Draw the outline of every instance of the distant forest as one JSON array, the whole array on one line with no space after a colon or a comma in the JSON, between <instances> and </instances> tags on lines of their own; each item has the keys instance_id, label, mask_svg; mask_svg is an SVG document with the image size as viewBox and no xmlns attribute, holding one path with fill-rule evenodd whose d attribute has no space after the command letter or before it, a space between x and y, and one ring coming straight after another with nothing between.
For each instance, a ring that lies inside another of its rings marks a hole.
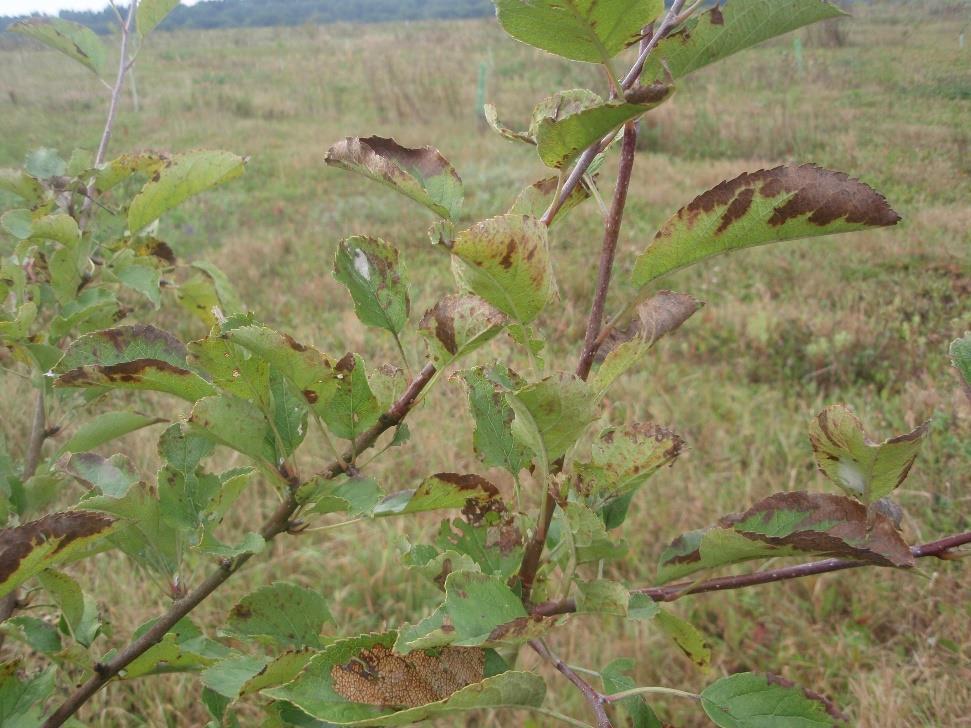
<instances>
[{"instance_id":1,"label":"distant forest","mask_svg":"<svg viewBox=\"0 0 971 728\"><path fill-rule=\"evenodd\" d=\"M190 6L180 5L163 22L159 28L170 30L181 28L207 29L237 27L291 26L307 23L320 24L339 22L364 22L483 17L495 13L492 0L209 0ZM117 27L114 12L106 5L105 10L84 12L62 11L60 17L86 25L99 33L112 33ZM0 31L19 18L0 16Z\"/></svg>"}]
</instances>

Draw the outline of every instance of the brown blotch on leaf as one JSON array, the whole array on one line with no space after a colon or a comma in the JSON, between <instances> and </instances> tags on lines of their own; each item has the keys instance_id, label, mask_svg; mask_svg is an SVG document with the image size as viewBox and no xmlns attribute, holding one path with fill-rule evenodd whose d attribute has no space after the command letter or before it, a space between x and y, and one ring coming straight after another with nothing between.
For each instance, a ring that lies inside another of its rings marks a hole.
<instances>
[{"instance_id":1,"label":"brown blotch on leaf","mask_svg":"<svg viewBox=\"0 0 971 728\"><path fill-rule=\"evenodd\" d=\"M306 389L301 392L308 403L312 405L318 402L319 397L318 393L310 389Z\"/></svg>"},{"instance_id":2,"label":"brown blotch on leaf","mask_svg":"<svg viewBox=\"0 0 971 728\"><path fill-rule=\"evenodd\" d=\"M331 670L334 691L352 702L372 705L411 708L442 700L468 685L484 680L485 656L483 649L471 648L445 647L433 655L420 650L401 656L382 645L377 645L360 652L345 663L333 666Z\"/></svg>"},{"instance_id":3,"label":"brown blotch on leaf","mask_svg":"<svg viewBox=\"0 0 971 728\"><path fill-rule=\"evenodd\" d=\"M661 102L672 93L674 87L671 84L656 82L649 85L639 85L626 92L624 96L626 101L631 104L643 105L650 104L656 104Z\"/></svg>"},{"instance_id":4,"label":"brown blotch on leaf","mask_svg":"<svg viewBox=\"0 0 971 728\"><path fill-rule=\"evenodd\" d=\"M724 25L724 19L723 14L720 7L716 4L709 12L709 19L712 25L717 25L721 26Z\"/></svg>"},{"instance_id":5,"label":"brown blotch on leaf","mask_svg":"<svg viewBox=\"0 0 971 728\"><path fill-rule=\"evenodd\" d=\"M36 548L48 541L57 541L54 553L62 550L77 539L93 536L109 528L116 521L112 517L91 511L70 511L50 514L40 519L0 531L0 582L5 582L16 572L23 560Z\"/></svg>"}]
</instances>

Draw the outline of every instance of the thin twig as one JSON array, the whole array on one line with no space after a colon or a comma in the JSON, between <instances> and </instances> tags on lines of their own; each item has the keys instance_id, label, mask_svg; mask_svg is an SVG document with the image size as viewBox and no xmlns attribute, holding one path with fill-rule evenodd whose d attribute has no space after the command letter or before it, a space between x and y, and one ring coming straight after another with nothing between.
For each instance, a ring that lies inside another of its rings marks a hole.
<instances>
[{"instance_id":1,"label":"thin twig","mask_svg":"<svg viewBox=\"0 0 971 728\"><path fill-rule=\"evenodd\" d=\"M597 728L613 728L605 707L608 702L604 696L579 675L568 665L550 651L547 645L540 639L529 640L530 647L551 664L572 683L577 687L595 715Z\"/></svg>"},{"instance_id":2,"label":"thin twig","mask_svg":"<svg viewBox=\"0 0 971 728\"><path fill-rule=\"evenodd\" d=\"M682 582L664 586L633 589L632 593L644 594L656 602L672 602L689 595L738 589L826 573L873 565L867 562L833 558L808 563L736 576L729 576L694 582ZM971 543L971 532L964 532L935 541L911 547L911 552L915 558L935 557L948 560L958 557L952 550ZM538 616L549 616L576 612L576 603L572 598L556 602L549 602L535 606L531 613Z\"/></svg>"},{"instance_id":3,"label":"thin twig","mask_svg":"<svg viewBox=\"0 0 971 728\"><path fill-rule=\"evenodd\" d=\"M46 437L46 417L44 387L42 382L36 396L34 415L21 479L25 482L35 474L40 462L43 444Z\"/></svg>"},{"instance_id":4,"label":"thin twig","mask_svg":"<svg viewBox=\"0 0 971 728\"><path fill-rule=\"evenodd\" d=\"M595 342L601 326L605 302L610 282L612 269L629 187L636 149L637 129L635 121L625 124L618 178L610 211L606 220L596 289L587 326L586 334L576 373L581 379L586 380L589 375L596 349ZM556 506L555 496L547 483L544 503L535 529L525 550L518 576L524 602L528 602L534 580L539 567L547 536ZM554 466L554 471L563 466L559 460Z\"/></svg>"},{"instance_id":5,"label":"thin twig","mask_svg":"<svg viewBox=\"0 0 971 728\"><path fill-rule=\"evenodd\" d=\"M244 554L234 559L226 559L221 562L219 568L183 598L175 602L165 614L158 619L148 631L109 660L96 666L94 675L77 689L44 723L44 728L55 728L65 723L80 707L129 664L162 639L168 630L189 613L226 581L248 561L253 554ZM348 452L360 452L371 447L385 431L399 424L411 410L419 394L432 378L436 368L430 364L425 366L391 408L379 418L378 422L354 441ZM280 534L290 532L293 526L291 518L300 506L296 499L295 488L291 488L286 497L267 520L259 532L265 541L270 541ZM344 472L349 455L332 463L320 475L325 478L333 478Z\"/></svg>"},{"instance_id":6,"label":"thin twig","mask_svg":"<svg viewBox=\"0 0 971 728\"><path fill-rule=\"evenodd\" d=\"M577 160L574 167L551 204L540 220L549 227L562 206L573 192L598 154L608 147L616 134L611 133L585 150ZM643 42L637 59L622 81L621 86L624 91L629 90L638 80L644 64L660 40L682 21L678 14L686 0L676 0L668 11L657 31Z\"/></svg>"}]
</instances>

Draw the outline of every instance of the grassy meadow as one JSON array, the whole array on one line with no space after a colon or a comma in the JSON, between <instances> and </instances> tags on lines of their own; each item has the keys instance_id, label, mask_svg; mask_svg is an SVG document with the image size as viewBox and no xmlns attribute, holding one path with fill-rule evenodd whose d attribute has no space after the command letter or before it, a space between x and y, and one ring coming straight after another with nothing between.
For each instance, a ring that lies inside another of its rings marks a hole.
<instances>
[{"instance_id":1,"label":"grassy meadow","mask_svg":"<svg viewBox=\"0 0 971 728\"><path fill-rule=\"evenodd\" d=\"M957 44L968 15L930 2L862 7L840 37L807 28L687 77L673 99L646 118L621 239L612 311L631 293L625 274L658 225L691 198L728 177L789 161L811 161L856 175L885 193L905 221L895 228L750 250L678 273L663 284L706 300L707 306L611 392L603 422L657 421L684 435L691 449L643 489L623 530L633 556L604 573L632 584L651 584L658 553L669 540L780 489L830 490L815 468L806 432L808 419L826 405L844 401L855 407L874 436L888 437L933 417L932 434L900 495L906 536L913 543L971 527L971 410L945 357L947 343L971 326L971 49ZM336 243L344 236L366 232L399 245L411 271L415 317L454 287L447 262L426 240L432 216L402 197L322 164L327 146L346 135L391 135L404 145L436 145L464 177L467 222L504 212L522 187L546 174L532 150L496 136L475 117L476 82L484 63L488 96L509 126L525 126L534 102L561 88L604 86L594 69L556 59L507 39L493 21L160 33L147 44L136 64L139 111L126 96L111 150L221 148L251 156L246 176L197 199L162 221L159 233L184 261L205 257L223 267L256 317L332 354L358 350L374 363L401 362L391 340L358 324L345 289L330 276ZM831 696L864 728L971 727L971 563L923 560L914 571L858 570L741 591L682 599L671 607L705 632L714 651L711 675L699 670L652 626L575 616L551 640L569 663L595 669L620 656L637 659L637 683L699 690L716 674L741 670L774 671ZM438 589L399 566L398 544L430 538L438 520L366 523L279 540L196 612L195 620L213 632L234 602L259 585L285 577L328 595L340 635L380 629L428 614L438 604ZM0 166L16 165L35 146L95 148L107 106L103 88L91 75L50 52L0 39ZM477 472L463 387L444 376L409 422L413 440L368 467L388 491L413 486L426 474L442 471ZM572 370L594 283L601 222L597 205L588 202L554 230L554 252L560 299L540 320L553 346L549 366ZM207 721L195 676L173 675L112 684L80 716L90 726L199 726ZM98 643L105 651L165 607L166 591L114 553L73 568L102 605L115 635ZM25 443L30 421L17 378L0 377L0 409L12 449ZM667 723L684 728L708 725L697 705L666 697L652 703ZM558 675L542 667L549 683L548 705L589 721L578 694ZM170 302L159 312L137 312L188 340L206 334ZM150 478L157 465L153 433L142 431L118 443ZM256 525L276 501L269 491L253 487L235 514L235 526ZM548 724L524 712L474 716L441 725L519 726ZM173 402L131 398L132 405L179 417ZM476 354L478 361L513 356L505 339ZM308 473L329 458L322 442L303 463ZM404 343L413 367L425 354L419 339ZM197 560L183 576L191 586L209 565ZM259 710L243 708L243 725L258 725ZM602 175L607 196L615 160ZM523 651L523 664L536 666L536 655Z\"/></svg>"}]
</instances>

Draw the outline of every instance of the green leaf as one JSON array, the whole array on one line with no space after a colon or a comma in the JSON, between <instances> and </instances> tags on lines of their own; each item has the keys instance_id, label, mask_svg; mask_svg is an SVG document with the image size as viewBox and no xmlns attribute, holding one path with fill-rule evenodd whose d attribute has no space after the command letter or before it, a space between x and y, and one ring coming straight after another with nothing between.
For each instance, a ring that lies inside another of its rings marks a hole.
<instances>
[{"instance_id":1,"label":"green leaf","mask_svg":"<svg viewBox=\"0 0 971 728\"><path fill-rule=\"evenodd\" d=\"M706 667L710 664L711 651L703 636L698 629L688 622L660 608L654 617L656 624L667 634L692 662L701 667Z\"/></svg>"},{"instance_id":2,"label":"green leaf","mask_svg":"<svg viewBox=\"0 0 971 728\"><path fill-rule=\"evenodd\" d=\"M294 679L317 652L308 648L284 651L267 663L265 667L241 685L238 694L242 696L253 694L265 689L285 684Z\"/></svg>"},{"instance_id":3,"label":"green leaf","mask_svg":"<svg viewBox=\"0 0 971 728\"><path fill-rule=\"evenodd\" d=\"M580 581L576 583L577 589L576 605L578 613L606 614L627 617L630 594L624 585L615 581L603 579L589 581Z\"/></svg>"},{"instance_id":4,"label":"green leaf","mask_svg":"<svg viewBox=\"0 0 971 728\"><path fill-rule=\"evenodd\" d=\"M451 253L462 263L454 268L456 276L461 284L503 312L522 323L529 323L541 312L553 294L554 288L553 272L548 247L548 228L536 219L520 215L505 215L482 221L458 234L451 246Z\"/></svg>"},{"instance_id":5,"label":"green leaf","mask_svg":"<svg viewBox=\"0 0 971 728\"><path fill-rule=\"evenodd\" d=\"M609 664L600 671L604 692L609 695L633 689L637 686L636 682L626 674L635 668L634 660L628 659L616 659ZM626 716L629 722L622 725L628 725L632 728L663 728L660 721L645 701L643 696L637 695L616 702Z\"/></svg>"},{"instance_id":6,"label":"green leaf","mask_svg":"<svg viewBox=\"0 0 971 728\"><path fill-rule=\"evenodd\" d=\"M18 678L18 673L22 667L21 659L0 663L0 724L6 728L36 728L41 725L44 719L44 705L51 696L55 687L55 667L50 667L34 677L23 681Z\"/></svg>"},{"instance_id":7,"label":"green leaf","mask_svg":"<svg viewBox=\"0 0 971 728\"><path fill-rule=\"evenodd\" d=\"M326 514L337 512L345 512L351 517L358 517L366 514L370 514L384 495L377 482L369 478L358 477L343 480L323 479L311 481L298 489L297 498L300 502L307 504L307 512Z\"/></svg>"},{"instance_id":8,"label":"green leaf","mask_svg":"<svg viewBox=\"0 0 971 728\"><path fill-rule=\"evenodd\" d=\"M715 255L774 242L895 225L900 219L881 195L865 184L848 176L812 165L784 166L745 174L720 184L697 198L680 210L662 226L649 246L637 259L633 273L633 284L640 287L662 276Z\"/></svg>"},{"instance_id":9,"label":"green leaf","mask_svg":"<svg viewBox=\"0 0 971 728\"><path fill-rule=\"evenodd\" d=\"M196 671L208 667L229 656L230 652L229 648L207 637L187 618L183 618L154 645L128 665L122 675L123 679L132 679L148 675L173 672ZM153 619L141 625L135 632L132 638L137 639L158 621Z\"/></svg>"},{"instance_id":10,"label":"green leaf","mask_svg":"<svg viewBox=\"0 0 971 728\"><path fill-rule=\"evenodd\" d=\"M37 577L39 582L58 606L72 634L85 645L90 644L81 639L86 615L86 608L84 595L80 587L75 580L66 574L49 569L39 573Z\"/></svg>"},{"instance_id":11,"label":"green leaf","mask_svg":"<svg viewBox=\"0 0 971 728\"><path fill-rule=\"evenodd\" d=\"M50 657L61 651L62 647L61 639L56 627L39 618L26 615L19 615L6 620L0 627L1 633L8 635L22 642L34 651Z\"/></svg>"},{"instance_id":12,"label":"green leaf","mask_svg":"<svg viewBox=\"0 0 971 728\"><path fill-rule=\"evenodd\" d=\"M930 423L926 422L910 432L876 443L869 439L859 418L846 405L833 405L820 412L810 423L810 438L818 468L848 495L870 504L889 495L904 482L913 466Z\"/></svg>"},{"instance_id":13,"label":"green leaf","mask_svg":"<svg viewBox=\"0 0 971 728\"><path fill-rule=\"evenodd\" d=\"M104 193L137 174L152 175L161 170L169 159L168 155L156 152L146 151L131 153L125 153L114 159L104 163L98 167L88 171L94 178L95 190L99 193Z\"/></svg>"},{"instance_id":14,"label":"green leaf","mask_svg":"<svg viewBox=\"0 0 971 728\"><path fill-rule=\"evenodd\" d=\"M58 452L65 453L77 453L86 452L125 435L143 428L164 422L162 418L150 417L131 412L118 411L100 414L91 420L82 424L67 442L62 445Z\"/></svg>"},{"instance_id":15,"label":"green leaf","mask_svg":"<svg viewBox=\"0 0 971 728\"><path fill-rule=\"evenodd\" d=\"M462 181L450 163L433 147L412 148L404 147L392 139L373 136L368 138L348 137L332 146L328 151L325 161L329 165L355 172L387 186L420 203L444 219L455 219L460 215L464 195Z\"/></svg>"},{"instance_id":16,"label":"green leaf","mask_svg":"<svg viewBox=\"0 0 971 728\"><path fill-rule=\"evenodd\" d=\"M270 406L270 366L268 362L229 340L224 331L198 341L190 342L187 348L193 362L206 371L213 384L221 390L256 404L265 411Z\"/></svg>"},{"instance_id":17,"label":"green leaf","mask_svg":"<svg viewBox=\"0 0 971 728\"><path fill-rule=\"evenodd\" d=\"M715 7L697 15L671 34L659 42L644 68L642 78L648 81L667 77L668 73L677 78L768 39L821 20L847 14L835 4L824 0L732 0L728 5Z\"/></svg>"},{"instance_id":18,"label":"green leaf","mask_svg":"<svg viewBox=\"0 0 971 728\"><path fill-rule=\"evenodd\" d=\"M166 160L162 167L132 200L128 212L128 226L132 233L138 232L158 218L165 212L177 206L190 197L212 187L240 176L243 172L246 160L232 153L221 151L196 151L174 156Z\"/></svg>"},{"instance_id":19,"label":"green leaf","mask_svg":"<svg viewBox=\"0 0 971 728\"><path fill-rule=\"evenodd\" d=\"M593 445L590 460L574 463L573 468L577 475L575 488L595 510L611 502L635 492L660 468L673 463L684 447L684 440L672 431L654 424L633 423L623 429L614 427L605 429Z\"/></svg>"},{"instance_id":20,"label":"green leaf","mask_svg":"<svg viewBox=\"0 0 971 728\"><path fill-rule=\"evenodd\" d=\"M497 487L480 476L451 473L439 473L425 479L416 490L406 490L392 495L377 505L373 510L374 516L393 516L430 511L462 508L472 520L480 520L489 512L502 512L505 508L499 497L499 491Z\"/></svg>"},{"instance_id":21,"label":"green leaf","mask_svg":"<svg viewBox=\"0 0 971 728\"><path fill-rule=\"evenodd\" d=\"M139 477L130 461L125 455L117 454L106 459L95 453L81 453L71 456L68 465L68 470L77 479L92 488L96 488L103 494L112 497L123 497L130 487L139 481Z\"/></svg>"},{"instance_id":22,"label":"green leaf","mask_svg":"<svg viewBox=\"0 0 971 728\"><path fill-rule=\"evenodd\" d=\"M376 397L369 383L364 361L360 355L348 354L334 365L333 371L337 381L337 388L324 410L319 412L321 417L335 435L342 438L352 440L377 422L384 409Z\"/></svg>"},{"instance_id":23,"label":"green leaf","mask_svg":"<svg viewBox=\"0 0 971 728\"><path fill-rule=\"evenodd\" d=\"M42 147L31 151L27 154L24 165L26 172L37 179L46 180L66 174L67 164L55 149Z\"/></svg>"},{"instance_id":24,"label":"green leaf","mask_svg":"<svg viewBox=\"0 0 971 728\"><path fill-rule=\"evenodd\" d=\"M459 373L467 387L470 407L475 426L473 437L473 447L484 465L502 467L515 476L531 462L528 448L512 435L511 426L516 414L505 398L505 392L523 387L524 381L507 367L497 364L490 366L480 366Z\"/></svg>"},{"instance_id":25,"label":"green leaf","mask_svg":"<svg viewBox=\"0 0 971 728\"><path fill-rule=\"evenodd\" d=\"M537 181L523 189L519 194L507 214L521 214L540 219L552 203L559 186L559 176L551 176ZM562 219L571 210L591 197L590 188L585 180L575 187L559 209L551 222L551 226Z\"/></svg>"},{"instance_id":26,"label":"green leaf","mask_svg":"<svg viewBox=\"0 0 971 728\"><path fill-rule=\"evenodd\" d=\"M123 285L144 296L158 309L161 302L161 273L153 258L142 256L134 256L133 251L124 251L133 254L129 256L118 255L114 260L109 270L110 275Z\"/></svg>"},{"instance_id":27,"label":"green leaf","mask_svg":"<svg viewBox=\"0 0 971 728\"><path fill-rule=\"evenodd\" d=\"M0 531L0 597L5 596L25 581L44 570L85 557L104 549L100 542L120 525L113 518L83 511L67 511L47 515L37 520Z\"/></svg>"},{"instance_id":28,"label":"green leaf","mask_svg":"<svg viewBox=\"0 0 971 728\"><path fill-rule=\"evenodd\" d=\"M660 610L660 606L650 597L645 594L637 592L631 592L629 596L628 609L627 615L629 619L640 621L649 621L653 620Z\"/></svg>"},{"instance_id":29,"label":"green leaf","mask_svg":"<svg viewBox=\"0 0 971 728\"><path fill-rule=\"evenodd\" d=\"M169 579L177 573L184 549L184 542L179 530L170 525L162 516L159 499L154 489L143 483L137 483L126 491L124 496L116 498L106 495L89 497L81 501L79 507L88 510L105 512L125 519L109 538L111 542L139 564Z\"/></svg>"},{"instance_id":30,"label":"green leaf","mask_svg":"<svg viewBox=\"0 0 971 728\"><path fill-rule=\"evenodd\" d=\"M499 334L508 323L507 317L495 307L477 296L449 294L425 313L419 324L419 332L427 341L432 358L440 369L445 367L479 348Z\"/></svg>"},{"instance_id":31,"label":"green leaf","mask_svg":"<svg viewBox=\"0 0 971 728\"><path fill-rule=\"evenodd\" d=\"M54 385L62 387L103 387L129 389L146 389L170 393L192 402L215 393L214 387L187 369L186 347L170 334L146 325L120 327L85 335L73 342L54 371L60 375Z\"/></svg>"},{"instance_id":32,"label":"green leaf","mask_svg":"<svg viewBox=\"0 0 971 728\"><path fill-rule=\"evenodd\" d=\"M206 261L197 261L192 264L192 268L199 270L200 274L181 284L176 291L178 302L188 311L199 318L211 328L230 315L245 312L245 307L227 276L215 265Z\"/></svg>"},{"instance_id":33,"label":"green leaf","mask_svg":"<svg viewBox=\"0 0 971 728\"><path fill-rule=\"evenodd\" d=\"M55 17L44 17L42 18L32 18L14 23L9 29L35 39L79 62L99 76L103 73L107 54L105 47L94 32L81 24Z\"/></svg>"},{"instance_id":34,"label":"green leaf","mask_svg":"<svg viewBox=\"0 0 971 728\"><path fill-rule=\"evenodd\" d=\"M971 396L971 331L965 333L963 338L954 340L949 347L949 355L952 361L953 365L959 372L963 380L966 392Z\"/></svg>"},{"instance_id":35,"label":"green leaf","mask_svg":"<svg viewBox=\"0 0 971 728\"><path fill-rule=\"evenodd\" d=\"M449 568L439 572L442 578L447 577L448 572L459 571L461 564L467 563L464 557L468 557L482 573L507 579L517 571L521 563L523 551L523 535L512 518L506 518L492 524L488 518L483 523L474 525L463 519L443 520L436 539L436 544L444 554L453 553L459 556Z\"/></svg>"},{"instance_id":36,"label":"green leaf","mask_svg":"<svg viewBox=\"0 0 971 728\"><path fill-rule=\"evenodd\" d=\"M291 703L308 715L334 725L373 726L400 726L477 709L540 706L545 695L545 685L540 677L531 673L509 671L489 677L495 670L495 660L489 652L476 648L449 647L433 652L415 652L404 657L390 652L397 633L389 632L379 635L370 635L338 641L313 658L295 680L283 686L263 691L264 695Z\"/></svg>"},{"instance_id":37,"label":"green leaf","mask_svg":"<svg viewBox=\"0 0 971 728\"><path fill-rule=\"evenodd\" d=\"M227 634L244 638L253 638L283 647L321 647L319 634L324 622L334 622L325 600L318 593L288 582L275 582L269 586L263 587L245 597L231 610L225 630Z\"/></svg>"},{"instance_id":38,"label":"green leaf","mask_svg":"<svg viewBox=\"0 0 971 728\"><path fill-rule=\"evenodd\" d=\"M34 206L41 202L46 195L44 188L36 178L19 169L0 169L0 189L14 194L26 201L29 205Z\"/></svg>"},{"instance_id":39,"label":"green leaf","mask_svg":"<svg viewBox=\"0 0 971 728\"><path fill-rule=\"evenodd\" d=\"M103 329L116 321L119 317L119 306L115 293L101 288L86 288L77 295L76 299L61 307L60 315L53 320L50 327L51 340L56 340L75 330L82 334Z\"/></svg>"},{"instance_id":40,"label":"green leaf","mask_svg":"<svg viewBox=\"0 0 971 728\"><path fill-rule=\"evenodd\" d=\"M257 657L245 655L235 655L215 663L204 670L200 677L204 685L218 694L234 700L239 694L243 686L265 668L269 661L267 657Z\"/></svg>"},{"instance_id":41,"label":"green leaf","mask_svg":"<svg viewBox=\"0 0 971 728\"><path fill-rule=\"evenodd\" d=\"M658 578L661 584L702 570L763 558L786 556L817 556L855 559L865 563L882 566L908 567L913 565L914 557L888 517L878 513L868 513L867 508L854 500L836 495L799 492L788 492L774 495L761 501L744 513L727 516L714 528L686 533L678 538L665 549L660 558Z\"/></svg>"},{"instance_id":42,"label":"green leaf","mask_svg":"<svg viewBox=\"0 0 971 728\"><path fill-rule=\"evenodd\" d=\"M560 373L507 394L507 400L517 415L512 424L512 433L523 443L530 447L537 457L551 463L567 452L596 418L596 400L587 384L572 374Z\"/></svg>"},{"instance_id":43,"label":"green leaf","mask_svg":"<svg viewBox=\"0 0 971 728\"><path fill-rule=\"evenodd\" d=\"M526 132L517 132L506 127L499 121L496 107L492 104L486 103L483 107L483 115L489 126L507 140L519 142L534 145L535 141L532 135Z\"/></svg>"},{"instance_id":44,"label":"green leaf","mask_svg":"<svg viewBox=\"0 0 971 728\"><path fill-rule=\"evenodd\" d=\"M588 62L605 63L625 48L639 40L642 28L656 19L664 10L663 0L494 0L499 21L508 34L525 43L570 59Z\"/></svg>"},{"instance_id":45,"label":"green leaf","mask_svg":"<svg viewBox=\"0 0 971 728\"><path fill-rule=\"evenodd\" d=\"M846 717L826 698L814 692L800 688L781 677L748 672L734 674L716 681L704 689L701 694L701 703L705 712L718 727L725 728L829 728L848 725Z\"/></svg>"},{"instance_id":46,"label":"green leaf","mask_svg":"<svg viewBox=\"0 0 971 728\"><path fill-rule=\"evenodd\" d=\"M603 522L596 513L582 504L572 502L567 504L566 508L557 512L554 522L560 530L569 528L577 564L621 558L627 551L627 545L623 542L616 542L608 535Z\"/></svg>"},{"instance_id":47,"label":"green leaf","mask_svg":"<svg viewBox=\"0 0 971 728\"><path fill-rule=\"evenodd\" d=\"M410 302L403 268L397 248L381 240L367 237L355 236L344 240L339 244L335 260L334 277L349 289L358 318L366 325L385 329L395 335L399 334L407 323L410 310Z\"/></svg>"},{"instance_id":48,"label":"green leaf","mask_svg":"<svg viewBox=\"0 0 971 728\"><path fill-rule=\"evenodd\" d=\"M246 400L227 394L202 398L195 403L188 421L202 433L219 443L267 464L275 470L290 453L285 447L279 447L275 431L259 407Z\"/></svg>"},{"instance_id":49,"label":"green leaf","mask_svg":"<svg viewBox=\"0 0 971 728\"><path fill-rule=\"evenodd\" d=\"M144 37L149 34L174 8L180 4L180 0L141 0L137 8L136 23L138 34Z\"/></svg>"},{"instance_id":50,"label":"green leaf","mask_svg":"<svg viewBox=\"0 0 971 728\"><path fill-rule=\"evenodd\" d=\"M569 166L586 148L599 141L610 132L661 104L672 95L673 87L657 84L653 89L653 94L643 94L637 103L612 101L565 116L557 120L546 118L539 123L536 136L539 156L547 166L558 169Z\"/></svg>"}]
</instances>

